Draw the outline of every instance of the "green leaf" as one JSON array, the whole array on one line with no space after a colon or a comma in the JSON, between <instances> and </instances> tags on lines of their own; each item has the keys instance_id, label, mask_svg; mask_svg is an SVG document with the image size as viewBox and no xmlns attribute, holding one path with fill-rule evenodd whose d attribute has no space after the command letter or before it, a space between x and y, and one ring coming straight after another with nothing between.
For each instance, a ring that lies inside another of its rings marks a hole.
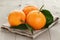
<instances>
[{"instance_id":1,"label":"green leaf","mask_svg":"<svg viewBox=\"0 0 60 40\"><path fill-rule=\"evenodd\" d=\"M22 24L17 26L13 26L10 28L21 29L19 30L24 30L28 29L25 24Z\"/></svg>"},{"instance_id":2,"label":"green leaf","mask_svg":"<svg viewBox=\"0 0 60 40\"><path fill-rule=\"evenodd\" d=\"M26 23L25 24L21 24L17 26L12 26L11 28L19 29L21 30L25 30L28 29L33 35L33 30L31 26Z\"/></svg>"},{"instance_id":3,"label":"green leaf","mask_svg":"<svg viewBox=\"0 0 60 40\"><path fill-rule=\"evenodd\" d=\"M49 10L44 9L43 8L41 12L45 15L46 19L46 23L45 28L49 28L48 27L52 22L53 24L53 17Z\"/></svg>"}]
</instances>

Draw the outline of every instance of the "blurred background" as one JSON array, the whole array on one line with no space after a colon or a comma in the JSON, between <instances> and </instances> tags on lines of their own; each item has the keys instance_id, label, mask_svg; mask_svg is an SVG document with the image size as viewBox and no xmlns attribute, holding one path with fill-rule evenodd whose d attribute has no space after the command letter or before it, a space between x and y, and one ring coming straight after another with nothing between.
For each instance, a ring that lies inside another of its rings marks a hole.
<instances>
[{"instance_id":1,"label":"blurred background","mask_svg":"<svg viewBox=\"0 0 60 40\"><path fill-rule=\"evenodd\" d=\"M20 9L21 11L22 7L23 7L27 5L33 5L39 7L40 8L43 4L44 6L44 8L50 10L52 14L60 16L59 14L60 12L60 7L59 3L60 5L60 0L0 0L0 25L6 22L6 17L8 16L9 12L16 9ZM3 19L3 20L2 21L2 19Z\"/></svg>"},{"instance_id":2,"label":"blurred background","mask_svg":"<svg viewBox=\"0 0 60 40\"><path fill-rule=\"evenodd\" d=\"M44 9L47 9L51 11L52 14L55 16L58 16L60 18L60 0L0 0L0 28L2 24L3 24L9 21L7 20L8 15L10 13L10 11L17 9L21 10L23 7L27 5L34 5L37 6L39 9L41 6L44 5ZM57 26L51 29L51 30L53 30L53 31L51 31L51 40L60 40L60 31L59 31L60 29L59 29L60 27L59 26L60 26L60 19L59 19L59 23L56 25ZM5 37L7 35L6 33L5 34L0 32L0 36L2 36L2 37L0 37L0 40L5 40L5 38L6 38L6 40L9 40L9 38L7 39L7 37ZM12 39L15 40L14 38L15 38L16 35L15 34L11 34L9 32L8 37L10 37L10 40L12 40ZM47 36L46 35L48 35L48 33L45 33L46 34L39 38L41 38L41 40L43 40L43 38L42 37L47 38L45 40L50 40L49 37ZM17 40L19 40L20 37L18 36L19 38ZM23 40L23 38L21 37L22 39L21 40ZM11 37L13 35L13 37ZM24 39L27 40L27 39ZM55 39L55 38L57 38ZM10 35L9 35L10 34ZM11 35L11 36L10 36ZM46 37L45 36L46 36ZM39 39L38 40L39 40Z\"/></svg>"}]
</instances>

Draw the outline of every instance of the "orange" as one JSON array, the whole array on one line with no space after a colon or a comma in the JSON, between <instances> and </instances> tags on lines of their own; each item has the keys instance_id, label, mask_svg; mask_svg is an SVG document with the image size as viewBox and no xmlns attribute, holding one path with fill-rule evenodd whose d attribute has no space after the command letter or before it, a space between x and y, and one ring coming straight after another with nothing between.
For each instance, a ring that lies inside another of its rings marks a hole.
<instances>
[{"instance_id":1,"label":"orange","mask_svg":"<svg viewBox=\"0 0 60 40\"><path fill-rule=\"evenodd\" d=\"M26 15L31 11L39 9L37 7L33 6L26 6L23 10Z\"/></svg>"},{"instance_id":2,"label":"orange","mask_svg":"<svg viewBox=\"0 0 60 40\"><path fill-rule=\"evenodd\" d=\"M46 19L44 15L42 14L43 13L38 11L40 10L34 10L30 12L29 13L27 16L26 22L30 25L33 29L38 30L44 27L46 23Z\"/></svg>"},{"instance_id":3,"label":"orange","mask_svg":"<svg viewBox=\"0 0 60 40\"><path fill-rule=\"evenodd\" d=\"M22 24L23 22L22 21L25 21L25 15L23 11L15 10L15 11L10 12L9 16L8 16L8 21L11 26L16 26ZM21 20L23 20L21 21Z\"/></svg>"}]
</instances>

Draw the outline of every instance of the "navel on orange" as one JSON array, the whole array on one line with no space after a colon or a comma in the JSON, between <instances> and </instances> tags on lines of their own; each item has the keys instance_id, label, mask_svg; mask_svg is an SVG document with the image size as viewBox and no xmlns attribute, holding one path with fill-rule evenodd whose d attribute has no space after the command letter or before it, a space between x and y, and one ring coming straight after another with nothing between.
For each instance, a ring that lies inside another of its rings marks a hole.
<instances>
[{"instance_id":1,"label":"navel on orange","mask_svg":"<svg viewBox=\"0 0 60 40\"><path fill-rule=\"evenodd\" d=\"M44 27L46 23L46 19L42 12L39 12L39 10L34 10L30 12L29 13L27 16L26 22L30 25L33 29L38 30Z\"/></svg>"},{"instance_id":2,"label":"navel on orange","mask_svg":"<svg viewBox=\"0 0 60 40\"><path fill-rule=\"evenodd\" d=\"M23 11L16 10L11 12L10 13L8 17L8 21L11 26L15 26L19 25L23 23L21 20L25 21L25 15Z\"/></svg>"},{"instance_id":3,"label":"navel on orange","mask_svg":"<svg viewBox=\"0 0 60 40\"><path fill-rule=\"evenodd\" d=\"M31 11L39 9L37 7L33 6L26 6L26 8L25 6L23 10L26 15Z\"/></svg>"}]
</instances>

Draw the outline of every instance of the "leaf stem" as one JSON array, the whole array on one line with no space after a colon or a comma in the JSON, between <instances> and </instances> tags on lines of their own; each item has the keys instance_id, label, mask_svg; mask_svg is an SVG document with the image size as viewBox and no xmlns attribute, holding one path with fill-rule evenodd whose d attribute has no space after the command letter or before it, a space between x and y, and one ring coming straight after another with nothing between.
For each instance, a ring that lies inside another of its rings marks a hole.
<instances>
[{"instance_id":1,"label":"leaf stem","mask_svg":"<svg viewBox=\"0 0 60 40\"><path fill-rule=\"evenodd\" d=\"M24 22L26 21L21 20L19 21L23 22L33 35L33 31L32 27L31 27L26 23Z\"/></svg>"},{"instance_id":2,"label":"leaf stem","mask_svg":"<svg viewBox=\"0 0 60 40\"><path fill-rule=\"evenodd\" d=\"M32 34L33 34L33 30L26 22L25 24L28 29L29 29Z\"/></svg>"},{"instance_id":3,"label":"leaf stem","mask_svg":"<svg viewBox=\"0 0 60 40\"><path fill-rule=\"evenodd\" d=\"M39 11L41 11L44 6L45 5L42 5Z\"/></svg>"}]
</instances>

